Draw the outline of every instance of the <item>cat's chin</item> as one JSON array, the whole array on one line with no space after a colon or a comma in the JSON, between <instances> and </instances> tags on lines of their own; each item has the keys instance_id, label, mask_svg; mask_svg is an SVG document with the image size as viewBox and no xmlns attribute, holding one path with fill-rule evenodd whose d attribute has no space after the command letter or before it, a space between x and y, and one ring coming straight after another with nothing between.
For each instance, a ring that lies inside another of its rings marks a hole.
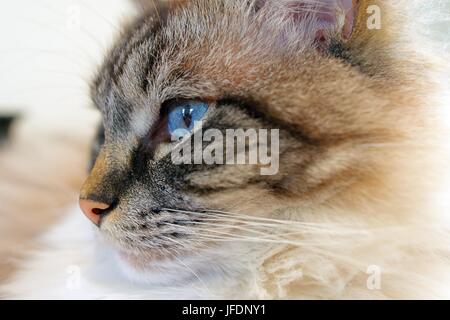
<instances>
[{"instance_id":1,"label":"cat's chin","mask_svg":"<svg viewBox=\"0 0 450 320\"><path fill-rule=\"evenodd\" d=\"M157 253L150 252L149 254L136 253L125 250L118 250L117 253L120 259L132 267L137 270L144 270L151 269L154 265L169 261L174 258L169 258Z\"/></svg>"},{"instance_id":2,"label":"cat's chin","mask_svg":"<svg viewBox=\"0 0 450 320\"><path fill-rule=\"evenodd\" d=\"M156 254L143 254L131 252L124 250L118 250L116 256L116 260L119 267L123 274L130 280L134 282L147 284L164 285L175 283L188 282L193 276L191 269L185 263L181 263L182 260L189 261L189 257L168 257Z\"/></svg>"}]
</instances>

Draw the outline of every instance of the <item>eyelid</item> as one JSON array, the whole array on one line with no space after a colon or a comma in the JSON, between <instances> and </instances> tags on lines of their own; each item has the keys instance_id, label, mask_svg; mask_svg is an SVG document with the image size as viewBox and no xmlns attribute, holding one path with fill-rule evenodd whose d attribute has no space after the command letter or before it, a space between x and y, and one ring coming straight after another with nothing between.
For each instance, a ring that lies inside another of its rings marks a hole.
<instances>
[{"instance_id":1,"label":"eyelid","mask_svg":"<svg viewBox=\"0 0 450 320\"><path fill-rule=\"evenodd\" d=\"M216 100L212 100L207 98L175 98L166 101L162 103L162 107L161 110L164 109L169 109L174 106L179 105L183 103L190 102L203 102L211 106L211 104Z\"/></svg>"},{"instance_id":2,"label":"eyelid","mask_svg":"<svg viewBox=\"0 0 450 320\"><path fill-rule=\"evenodd\" d=\"M207 104L208 105L208 109L205 115L206 120L211 111L215 109L217 105L217 100L216 100L212 98L175 98L166 101L161 105L160 114L160 121L164 119L164 117L167 117L169 112L171 108L179 105L186 102L203 102Z\"/></svg>"}]
</instances>

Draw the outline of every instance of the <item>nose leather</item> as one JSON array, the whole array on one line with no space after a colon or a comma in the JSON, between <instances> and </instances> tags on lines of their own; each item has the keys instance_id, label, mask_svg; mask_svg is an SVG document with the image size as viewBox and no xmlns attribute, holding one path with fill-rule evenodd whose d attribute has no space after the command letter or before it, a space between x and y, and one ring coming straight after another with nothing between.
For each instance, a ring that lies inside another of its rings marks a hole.
<instances>
[{"instance_id":1,"label":"nose leather","mask_svg":"<svg viewBox=\"0 0 450 320\"><path fill-rule=\"evenodd\" d=\"M79 205L81 209L81 210L88 219L92 221L95 225L99 226L100 222L102 216L105 212L110 206L110 205L100 202L92 200L86 199L80 199L79 201Z\"/></svg>"}]
</instances>

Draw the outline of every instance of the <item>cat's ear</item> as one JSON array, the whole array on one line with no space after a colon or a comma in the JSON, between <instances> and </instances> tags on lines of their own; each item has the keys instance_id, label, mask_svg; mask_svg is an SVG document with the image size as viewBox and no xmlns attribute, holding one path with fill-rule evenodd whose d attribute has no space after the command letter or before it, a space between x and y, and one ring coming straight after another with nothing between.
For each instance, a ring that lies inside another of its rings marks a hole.
<instances>
[{"instance_id":1,"label":"cat's ear","mask_svg":"<svg viewBox=\"0 0 450 320\"><path fill-rule=\"evenodd\" d=\"M255 0L255 9L261 13L260 17L267 22L278 23L284 23L295 28L289 28L289 32L298 32L297 36L302 39L311 41L320 45L329 41L331 37L339 37L343 40L348 40L352 34L355 20L356 12L359 0Z\"/></svg>"}]
</instances>

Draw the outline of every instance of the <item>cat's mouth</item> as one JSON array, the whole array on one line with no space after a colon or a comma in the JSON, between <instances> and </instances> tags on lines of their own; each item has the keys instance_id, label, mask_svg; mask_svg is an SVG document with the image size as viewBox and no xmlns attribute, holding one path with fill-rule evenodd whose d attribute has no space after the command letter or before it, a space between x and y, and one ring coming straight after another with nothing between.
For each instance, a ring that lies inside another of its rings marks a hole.
<instances>
[{"instance_id":1,"label":"cat's mouth","mask_svg":"<svg viewBox=\"0 0 450 320\"><path fill-rule=\"evenodd\" d=\"M218 236L216 232L226 232L225 228L219 224L215 226L205 218L211 218L209 213L195 212L179 209L165 209L155 214L143 213L142 216L137 213L133 215L129 215L111 213L102 221L99 231L107 246L113 249L121 263L138 271L150 271L156 267L183 259L200 255L211 248L217 248L218 243L214 241Z\"/></svg>"},{"instance_id":2,"label":"cat's mouth","mask_svg":"<svg viewBox=\"0 0 450 320\"><path fill-rule=\"evenodd\" d=\"M193 245L192 240L188 234L178 233L173 230L167 230L157 226L147 227L143 230L131 229L134 231L125 231L121 228L114 228L110 225L104 224L100 230L101 234L105 241L116 253L119 259L134 269L148 271L152 265L166 263L190 255L189 253L200 249Z\"/></svg>"}]
</instances>

